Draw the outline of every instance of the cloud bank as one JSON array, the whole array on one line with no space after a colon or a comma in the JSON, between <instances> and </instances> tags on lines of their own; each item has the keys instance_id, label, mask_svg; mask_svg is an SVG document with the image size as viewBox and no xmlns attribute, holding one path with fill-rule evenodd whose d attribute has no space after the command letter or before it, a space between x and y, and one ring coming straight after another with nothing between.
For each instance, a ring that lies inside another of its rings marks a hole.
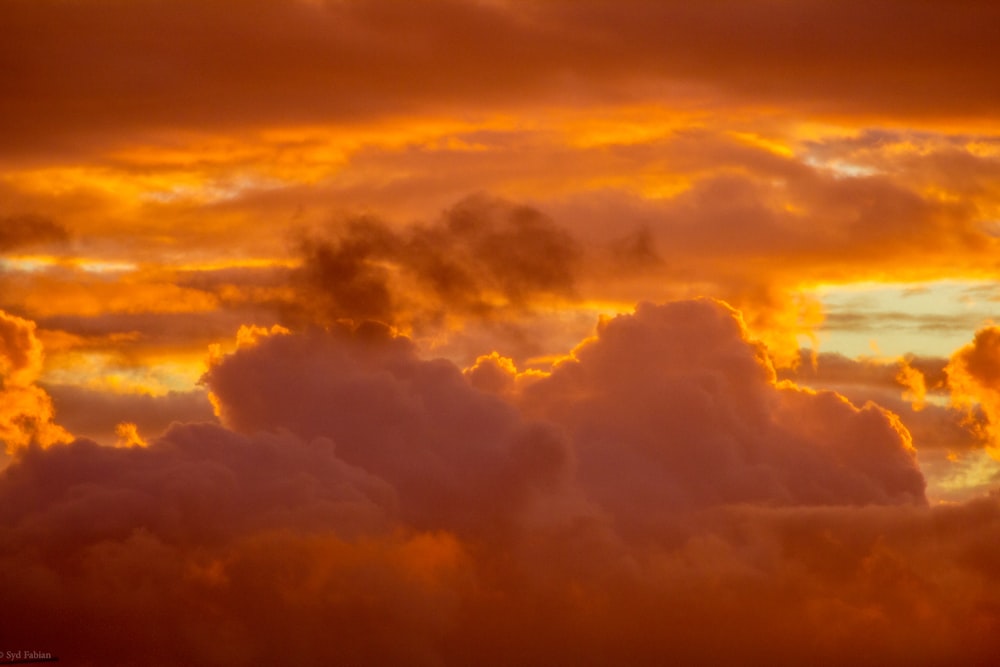
<instances>
[{"instance_id":1,"label":"cloud bank","mask_svg":"<svg viewBox=\"0 0 1000 667\"><path fill-rule=\"evenodd\" d=\"M639 307L632 313L607 320L550 373L525 376L496 354L464 372L448 360L422 358L411 340L373 322L302 331L246 329L235 351L215 356L204 379L223 424L176 424L143 446L109 448L82 439L44 449L30 446L0 476L0 568L6 603L0 611L5 632L73 664L249 664L288 660L315 665L344 660L370 664L530 664L682 661L687 664L843 664L933 664L942 660L981 661L996 649L1000 504L993 496L950 507L928 507L909 434L894 415L872 404L858 408L836 392L807 390L778 379L761 344L750 336L738 313L721 302L705 299Z\"/></svg>"},{"instance_id":2,"label":"cloud bank","mask_svg":"<svg viewBox=\"0 0 1000 667\"><path fill-rule=\"evenodd\" d=\"M1000 180L995 2L676 0L173 0L3 0L0 15L0 568L0 651L33 649L79 665L417 664L990 665L999 651L998 525L1000 333L989 319L997 298ZM882 348L890 357L845 357Z\"/></svg>"}]
</instances>

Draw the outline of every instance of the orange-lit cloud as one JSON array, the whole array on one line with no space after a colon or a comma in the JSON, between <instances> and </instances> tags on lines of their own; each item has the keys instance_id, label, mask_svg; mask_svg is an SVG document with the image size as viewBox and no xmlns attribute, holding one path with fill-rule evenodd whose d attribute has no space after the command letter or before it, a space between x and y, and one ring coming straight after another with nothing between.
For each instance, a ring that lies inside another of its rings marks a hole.
<instances>
[{"instance_id":1,"label":"orange-lit cloud","mask_svg":"<svg viewBox=\"0 0 1000 667\"><path fill-rule=\"evenodd\" d=\"M989 444L994 456L1000 456L1000 388L1000 328L989 326L977 331L972 342L954 353L946 370L953 404L966 412L968 418L976 427Z\"/></svg>"},{"instance_id":2,"label":"orange-lit cloud","mask_svg":"<svg viewBox=\"0 0 1000 667\"><path fill-rule=\"evenodd\" d=\"M53 651L67 664L866 664L989 664L998 647L997 518L1000 336L991 322L1000 274L1000 174L995 3L771 1L549 0L175 0L5 0L0 19L0 511L0 646Z\"/></svg>"},{"instance_id":3,"label":"orange-lit cloud","mask_svg":"<svg viewBox=\"0 0 1000 667\"><path fill-rule=\"evenodd\" d=\"M750 337L737 313L717 301L699 300L652 306L601 323L597 336L509 401L480 390L449 361L420 359L412 342L373 324L304 333L248 331L236 351L216 357L206 378L227 426L176 424L144 447L106 448L85 440L26 452L0 476L0 515L8 529L0 550L6 604L0 610L5 631L74 662L255 664L293 654L304 665L348 658L361 663L422 663L549 664L560 659L648 662L682 658L695 664L796 663L841 664L861 648L874 664L911 664L925 659L982 662L996 649L996 567L991 554L1000 511L995 496L948 507L927 507L907 432L891 414L872 405L859 409L834 392L811 392L777 380L763 347ZM84 632L73 619L86 607L98 622Z\"/></svg>"},{"instance_id":4,"label":"orange-lit cloud","mask_svg":"<svg viewBox=\"0 0 1000 667\"><path fill-rule=\"evenodd\" d=\"M148 1L121 6L97 1L65 6L17 0L5 12L11 36L4 44L6 88L11 91L3 116L9 146L23 151L63 144L86 149L88 141L112 136L258 124L276 118L301 124L396 114L463 104L476 110L523 106L528 99L553 104L599 100L620 101L655 92L689 103L779 106L816 114L937 120L990 117L996 99L984 85L995 65L989 24L998 17L992 4L977 2L961 3L943 17L938 8L893 1L876 7L850 6L819 0L778 6L756 2L704 7L675 2L599 2L475 3L440 0L412 7L382 0L313 3L255 0L237 12L223 0L167 8ZM62 67L67 61L77 64L72 73Z\"/></svg>"},{"instance_id":5,"label":"orange-lit cloud","mask_svg":"<svg viewBox=\"0 0 1000 667\"><path fill-rule=\"evenodd\" d=\"M0 251L7 251L46 242L61 241L67 239L67 231L62 227L52 220L37 215L11 215L0 218Z\"/></svg>"},{"instance_id":6,"label":"orange-lit cloud","mask_svg":"<svg viewBox=\"0 0 1000 667\"><path fill-rule=\"evenodd\" d=\"M910 365L909 360L903 359L900 363L899 371L896 376L896 380L906 388L902 397L911 402L912 408L916 411L920 411L926 407L926 398L927 394L926 379L919 369L917 369Z\"/></svg>"},{"instance_id":7,"label":"orange-lit cloud","mask_svg":"<svg viewBox=\"0 0 1000 667\"><path fill-rule=\"evenodd\" d=\"M851 359L838 354L820 353L812 364L807 358L794 368L780 369L779 376L813 388L837 391L857 404L872 402L889 410L899 418L912 437L921 470L928 482L928 493L934 501L955 501L977 496L992 489L1000 476L1000 467L991 462L984 449L986 445L980 419L970 418L970 412L956 405L957 395L945 370L949 363L947 359L913 357L895 360L871 358ZM966 403L974 415L979 414L978 404ZM914 401L921 394L924 400Z\"/></svg>"},{"instance_id":8,"label":"orange-lit cloud","mask_svg":"<svg viewBox=\"0 0 1000 667\"><path fill-rule=\"evenodd\" d=\"M42 369L43 349L36 336L34 323L0 311L0 440L8 454L31 445L47 446L60 442L67 442L72 439L70 433L55 423L51 399L45 391L36 384Z\"/></svg>"}]
</instances>

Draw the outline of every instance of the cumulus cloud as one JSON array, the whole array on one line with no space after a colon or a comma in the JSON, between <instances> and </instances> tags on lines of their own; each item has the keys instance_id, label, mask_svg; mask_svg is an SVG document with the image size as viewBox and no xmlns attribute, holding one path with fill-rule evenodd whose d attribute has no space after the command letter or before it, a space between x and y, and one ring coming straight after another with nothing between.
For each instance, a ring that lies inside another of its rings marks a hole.
<instances>
[{"instance_id":1,"label":"cumulus cloud","mask_svg":"<svg viewBox=\"0 0 1000 667\"><path fill-rule=\"evenodd\" d=\"M635 313L601 322L596 337L582 344L550 374L518 372L511 361L495 354L482 357L463 374L450 362L420 360L411 341L373 323L305 334L266 333L231 355L218 358L204 378L224 424L245 433L286 428L304 438L332 437L343 459L387 479L409 499L404 505L425 519L461 507L477 515L511 505L527 485L552 492L575 471L579 489L622 524L636 529L693 508L743 502L794 505L924 502L924 481L916 462L910 434L896 416L870 403L859 409L834 391L817 392L778 382L763 345L751 339L737 313L720 302L701 300L657 306L642 304Z\"/></svg>"},{"instance_id":2,"label":"cumulus cloud","mask_svg":"<svg viewBox=\"0 0 1000 667\"><path fill-rule=\"evenodd\" d=\"M8 454L33 444L46 446L71 439L70 433L54 422L54 413L51 400L47 393L36 384L42 370L43 354L42 346L35 333L35 323L0 311L0 440Z\"/></svg>"},{"instance_id":3,"label":"cumulus cloud","mask_svg":"<svg viewBox=\"0 0 1000 667\"><path fill-rule=\"evenodd\" d=\"M306 665L346 659L367 664L529 664L681 661L687 664L842 664L846 659L872 664L982 660L994 651L1000 622L995 551L1000 512L995 496L951 507L928 508L906 431L892 414L870 404L860 409L835 392L815 392L777 379L763 346L749 335L738 313L718 301L700 300L638 307L635 313L607 319L550 374L522 374L500 354L485 355L464 372L449 361L422 359L412 341L375 322L301 331L247 327L233 353L215 352L205 379L223 424L176 424L139 447L137 431L123 426L124 447L101 447L87 440L22 451L0 477L0 581L6 594L0 620L8 635L74 662L248 665L292 659ZM86 609L93 622L85 629L77 621Z\"/></svg>"},{"instance_id":4,"label":"cumulus cloud","mask_svg":"<svg viewBox=\"0 0 1000 667\"><path fill-rule=\"evenodd\" d=\"M969 420L989 443L994 453L1000 453L1000 327L988 326L977 331L972 342L954 353L946 369L952 403L965 412Z\"/></svg>"},{"instance_id":5,"label":"cumulus cloud","mask_svg":"<svg viewBox=\"0 0 1000 667\"><path fill-rule=\"evenodd\" d=\"M784 504L855 504L924 501L924 481L915 461L909 434L895 416L871 403L859 409L836 393L811 391L778 382L764 347L750 338L738 313L711 299L659 305L641 304L633 314L602 321L596 337L576 348L572 358L557 365L550 377L526 387L521 400L525 410L563 424L573 439L583 484L624 521L641 523L671 509L737 502Z\"/></svg>"},{"instance_id":6,"label":"cumulus cloud","mask_svg":"<svg viewBox=\"0 0 1000 667\"><path fill-rule=\"evenodd\" d=\"M717 503L842 504L924 502L924 480L917 466L910 435L896 416L870 403L859 409L834 391L816 392L779 382L763 345L751 339L738 313L720 302L700 300L657 306L642 303L635 313L601 321L596 336L582 344L549 375L531 374L519 377L511 361L497 355L482 357L462 375L450 362L420 360L411 342L374 323L305 335L268 335L215 363L205 378L225 424L244 432L288 428L303 437L329 437L338 443L341 457L423 497L428 483L441 495L453 490L469 504L490 496L497 475L510 466L525 432L524 417L559 427L558 431L527 429L536 434L525 447L539 463L550 460L549 476L566 469L571 460L558 434L566 433L582 487L624 522ZM445 462L464 461L461 472ZM511 397L519 411L497 396Z\"/></svg>"},{"instance_id":7,"label":"cumulus cloud","mask_svg":"<svg viewBox=\"0 0 1000 667\"><path fill-rule=\"evenodd\" d=\"M342 325L328 332L318 330L298 335L278 333L262 336L258 341L216 361L204 378L224 424L245 433L286 428L304 438L327 437L336 442L339 457L389 481L401 493L403 514L416 526L489 530L498 518L510 518L539 493L559 491L569 472L571 458L561 433L543 424L524 421L513 406L471 387L457 367L446 360L421 360L409 338L394 336L384 324L369 322L356 326Z\"/></svg>"},{"instance_id":8,"label":"cumulus cloud","mask_svg":"<svg viewBox=\"0 0 1000 667\"><path fill-rule=\"evenodd\" d=\"M808 353L803 351L803 362L794 367L779 369L778 376L812 388L836 391L858 405L873 402L897 415L911 435L921 469L927 481L927 492L932 501L957 501L979 496L995 487L999 467L991 463L984 451L986 444L981 424L982 414L978 405L959 406L952 398L947 376L948 359L910 356L898 359L870 358L851 359L835 353L820 353L810 362Z\"/></svg>"}]
</instances>

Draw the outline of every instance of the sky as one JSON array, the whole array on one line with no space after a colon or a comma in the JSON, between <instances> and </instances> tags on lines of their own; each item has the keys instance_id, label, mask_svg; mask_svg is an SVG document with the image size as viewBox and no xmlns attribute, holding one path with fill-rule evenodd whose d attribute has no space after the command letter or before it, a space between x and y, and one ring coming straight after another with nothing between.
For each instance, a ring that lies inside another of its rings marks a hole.
<instances>
[{"instance_id":1,"label":"sky","mask_svg":"<svg viewBox=\"0 0 1000 667\"><path fill-rule=\"evenodd\" d=\"M708 0L0 0L0 664L33 650L72 665L236 665L987 664L1000 648L1000 124L999 4L984 0Z\"/></svg>"}]
</instances>

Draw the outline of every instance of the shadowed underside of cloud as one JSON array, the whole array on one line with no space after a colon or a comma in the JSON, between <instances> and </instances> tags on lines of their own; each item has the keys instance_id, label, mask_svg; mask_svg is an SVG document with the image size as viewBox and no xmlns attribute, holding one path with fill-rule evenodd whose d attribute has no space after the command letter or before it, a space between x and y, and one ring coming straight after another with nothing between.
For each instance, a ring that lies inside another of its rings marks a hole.
<instances>
[{"instance_id":1,"label":"shadowed underside of cloud","mask_svg":"<svg viewBox=\"0 0 1000 667\"><path fill-rule=\"evenodd\" d=\"M532 98L546 102L633 101L639 92L668 91L683 101L711 99L791 107L814 113L901 114L925 118L988 117L998 98L981 84L997 68L989 28L998 18L992 2L954 2L945 13L933 3L881 2L874 6L816 0L777 5L767 2L725 2L717 7L645 0L529 3L435 1L416 5L380 0L333 2L253 0L237 11L225 0L180 3L180 9L149 1L124 4L95 0L70 4L13 0L4 8L9 37L0 48L4 88L10 92L0 110L7 143L29 151L46 139L79 146L79 137L168 127L205 128L352 120L445 107L517 106Z\"/></svg>"},{"instance_id":2,"label":"shadowed underside of cloud","mask_svg":"<svg viewBox=\"0 0 1000 667\"><path fill-rule=\"evenodd\" d=\"M46 449L30 447L0 477L0 624L12 637L84 664L328 664L332 661L405 664L596 664L677 661L686 664L843 664L904 664L980 660L995 648L1000 622L1000 571L996 570L1000 507L994 497L950 508L927 508L907 433L889 413L870 405L859 409L832 392L815 393L777 382L763 347L749 337L738 314L718 301L702 300L652 306L607 321L548 376L510 385L502 377L516 371L496 354L466 375L448 361L421 359L410 341L374 323L302 332L248 330L235 353L215 358L205 378L224 425L175 425L146 447L108 449L83 440ZM498 366L490 383L482 380L487 362Z\"/></svg>"}]
</instances>

